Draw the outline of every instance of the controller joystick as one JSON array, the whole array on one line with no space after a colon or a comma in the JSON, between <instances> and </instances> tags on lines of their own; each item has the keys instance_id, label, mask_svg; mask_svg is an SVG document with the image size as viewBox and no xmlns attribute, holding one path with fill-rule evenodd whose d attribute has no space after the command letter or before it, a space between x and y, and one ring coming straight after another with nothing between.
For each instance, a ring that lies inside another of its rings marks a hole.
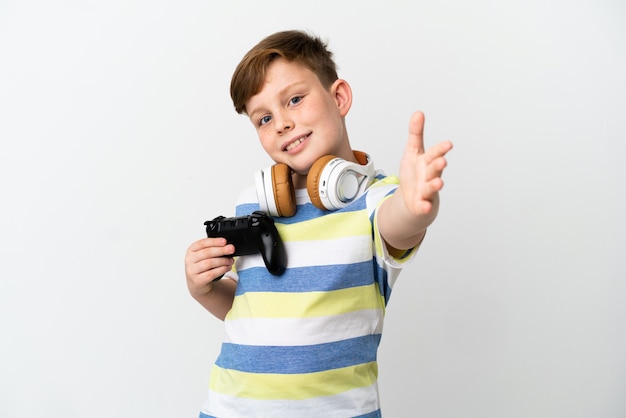
<instances>
[{"instance_id":1,"label":"controller joystick","mask_svg":"<svg viewBox=\"0 0 626 418\"><path fill-rule=\"evenodd\" d=\"M272 218L262 211L256 211L249 215L229 218L219 216L210 221L204 223L208 237L224 237L229 244L233 244L236 252L231 256L239 256L256 254L260 253L267 269L273 275L279 276L285 272L287 261L285 248Z\"/></svg>"}]
</instances>

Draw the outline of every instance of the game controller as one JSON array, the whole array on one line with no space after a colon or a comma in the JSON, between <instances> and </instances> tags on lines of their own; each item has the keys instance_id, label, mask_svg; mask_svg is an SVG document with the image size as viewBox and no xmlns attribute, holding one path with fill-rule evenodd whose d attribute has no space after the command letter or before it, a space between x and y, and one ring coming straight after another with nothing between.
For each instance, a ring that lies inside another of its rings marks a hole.
<instances>
[{"instance_id":1,"label":"game controller","mask_svg":"<svg viewBox=\"0 0 626 418\"><path fill-rule=\"evenodd\" d=\"M249 215L229 218L219 216L210 221L204 223L208 237L222 237L235 247L235 252L232 256L250 255L260 253L267 269L273 275L279 276L285 272L287 261L285 247L272 218L262 211L256 211Z\"/></svg>"}]
</instances>

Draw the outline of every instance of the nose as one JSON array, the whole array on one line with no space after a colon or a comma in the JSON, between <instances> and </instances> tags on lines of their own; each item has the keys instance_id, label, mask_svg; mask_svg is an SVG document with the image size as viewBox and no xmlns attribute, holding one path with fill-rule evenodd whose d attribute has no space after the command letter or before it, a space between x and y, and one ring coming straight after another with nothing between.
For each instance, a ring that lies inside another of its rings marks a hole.
<instances>
[{"instance_id":1,"label":"nose","mask_svg":"<svg viewBox=\"0 0 626 418\"><path fill-rule=\"evenodd\" d=\"M277 132L281 133L286 132L294 128L294 123L289 116L288 112L281 112L274 115L274 119L275 125Z\"/></svg>"}]
</instances>

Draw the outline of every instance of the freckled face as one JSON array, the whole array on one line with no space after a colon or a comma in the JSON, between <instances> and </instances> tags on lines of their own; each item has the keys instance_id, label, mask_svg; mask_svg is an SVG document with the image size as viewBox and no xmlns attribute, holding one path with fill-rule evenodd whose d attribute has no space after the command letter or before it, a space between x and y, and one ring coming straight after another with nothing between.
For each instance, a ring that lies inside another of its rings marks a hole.
<instances>
[{"instance_id":1,"label":"freckled face","mask_svg":"<svg viewBox=\"0 0 626 418\"><path fill-rule=\"evenodd\" d=\"M325 89L315 74L306 67L278 58L269 65L264 85L259 93L249 99L246 105L250 119L258 134L262 147L274 161L287 164L296 172L296 176L306 176L312 164L321 156L332 154L351 160L354 158L349 144L344 122L344 118L351 104L351 92L346 82L338 79L329 89Z\"/></svg>"}]
</instances>

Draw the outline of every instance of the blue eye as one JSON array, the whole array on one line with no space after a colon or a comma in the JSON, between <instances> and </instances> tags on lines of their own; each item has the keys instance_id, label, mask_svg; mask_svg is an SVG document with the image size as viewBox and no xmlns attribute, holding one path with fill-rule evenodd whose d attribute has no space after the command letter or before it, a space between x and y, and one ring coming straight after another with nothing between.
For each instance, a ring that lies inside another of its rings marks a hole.
<instances>
[{"instance_id":1,"label":"blue eye","mask_svg":"<svg viewBox=\"0 0 626 418\"><path fill-rule=\"evenodd\" d=\"M298 104L302 99L302 97L301 96L298 96L291 98L289 102L292 105Z\"/></svg>"},{"instance_id":2,"label":"blue eye","mask_svg":"<svg viewBox=\"0 0 626 418\"><path fill-rule=\"evenodd\" d=\"M267 115L267 116L262 117L259 122L260 125L263 125L271 121L271 116Z\"/></svg>"}]
</instances>

